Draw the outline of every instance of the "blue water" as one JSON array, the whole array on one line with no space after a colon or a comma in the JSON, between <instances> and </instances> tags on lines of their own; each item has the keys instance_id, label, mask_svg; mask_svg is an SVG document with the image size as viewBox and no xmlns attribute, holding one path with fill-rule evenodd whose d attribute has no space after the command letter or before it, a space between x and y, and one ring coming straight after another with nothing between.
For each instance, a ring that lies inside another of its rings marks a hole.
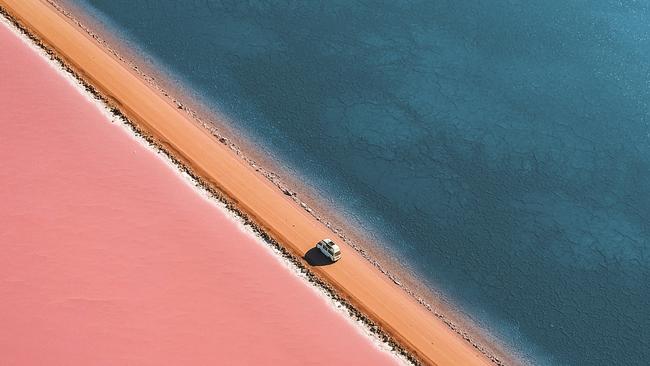
<instances>
[{"instance_id":1,"label":"blue water","mask_svg":"<svg viewBox=\"0 0 650 366\"><path fill-rule=\"evenodd\" d=\"M380 238L425 281L437 287L517 351L541 364L598 365L645 365L650 358L650 19L647 1L604 0L363 2L341 1L315 2L74 0L92 14L138 46L159 65L169 70L231 119L236 127L342 206L367 230Z\"/></svg>"}]
</instances>

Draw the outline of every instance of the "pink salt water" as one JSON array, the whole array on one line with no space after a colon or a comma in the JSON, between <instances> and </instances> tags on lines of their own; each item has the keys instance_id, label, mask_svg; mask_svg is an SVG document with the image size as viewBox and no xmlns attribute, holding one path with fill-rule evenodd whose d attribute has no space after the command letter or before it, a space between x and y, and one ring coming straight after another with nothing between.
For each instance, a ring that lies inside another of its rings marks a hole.
<instances>
[{"instance_id":1,"label":"pink salt water","mask_svg":"<svg viewBox=\"0 0 650 366\"><path fill-rule=\"evenodd\" d=\"M287 269L263 244L240 228L234 220L198 193L158 156L130 137L123 127L114 124L40 56L0 22L0 365L95 365L354 364L387 364L397 362L392 355L379 349L349 321L331 308L325 299Z\"/></svg>"}]
</instances>

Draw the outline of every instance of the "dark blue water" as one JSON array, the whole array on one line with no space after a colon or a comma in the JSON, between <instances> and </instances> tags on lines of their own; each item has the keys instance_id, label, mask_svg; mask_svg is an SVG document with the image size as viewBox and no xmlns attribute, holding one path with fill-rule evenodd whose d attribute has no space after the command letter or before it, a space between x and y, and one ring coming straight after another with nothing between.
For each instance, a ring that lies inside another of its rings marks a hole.
<instances>
[{"instance_id":1,"label":"dark blue water","mask_svg":"<svg viewBox=\"0 0 650 366\"><path fill-rule=\"evenodd\" d=\"M380 237L426 281L434 284L520 352L540 363L582 365L644 365L650 358L650 15L647 1L465 1L383 2L329 1L322 4L307 2L75 0L184 81L216 108L232 118L234 125L340 204L366 229Z\"/></svg>"}]
</instances>

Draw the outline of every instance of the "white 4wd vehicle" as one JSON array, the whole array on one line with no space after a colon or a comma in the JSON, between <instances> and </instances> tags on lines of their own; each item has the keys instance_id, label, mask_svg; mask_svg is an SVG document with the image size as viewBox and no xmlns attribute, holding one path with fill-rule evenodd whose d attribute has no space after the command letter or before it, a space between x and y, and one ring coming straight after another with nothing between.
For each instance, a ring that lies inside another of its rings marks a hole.
<instances>
[{"instance_id":1,"label":"white 4wd vehicle","mask_svg":"<svg viewBox=\"0 0 650 366\"><path fill-rule=\"evenodd\" d=\"M341 257L341 252L339 246L329 239L325 239L317 243L317 248L326 256L332 261L334 262L338 261Z\"/></svg>"}]
</instances>

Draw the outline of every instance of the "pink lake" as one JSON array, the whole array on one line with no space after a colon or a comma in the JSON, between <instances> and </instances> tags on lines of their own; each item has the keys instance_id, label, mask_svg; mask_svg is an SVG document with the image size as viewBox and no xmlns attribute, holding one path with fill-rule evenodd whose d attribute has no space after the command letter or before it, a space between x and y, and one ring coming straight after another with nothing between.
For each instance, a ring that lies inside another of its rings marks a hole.
<instances>
[{"instance_id":1,"label":"pink lake","mask_svg":"<svg viewBox=\"0 0 650 366\"><path fill-rule=\"evenodd\" d=\"M332 308L323 297L297 277L263 245L214 204L202 197L158 156L132 138L122 126L112 122L53 67L0 22L0 365L131 365L324 364L373 365L397 363L395 357L374 345L354 324Z\"/></svg>"}]
</instances>

